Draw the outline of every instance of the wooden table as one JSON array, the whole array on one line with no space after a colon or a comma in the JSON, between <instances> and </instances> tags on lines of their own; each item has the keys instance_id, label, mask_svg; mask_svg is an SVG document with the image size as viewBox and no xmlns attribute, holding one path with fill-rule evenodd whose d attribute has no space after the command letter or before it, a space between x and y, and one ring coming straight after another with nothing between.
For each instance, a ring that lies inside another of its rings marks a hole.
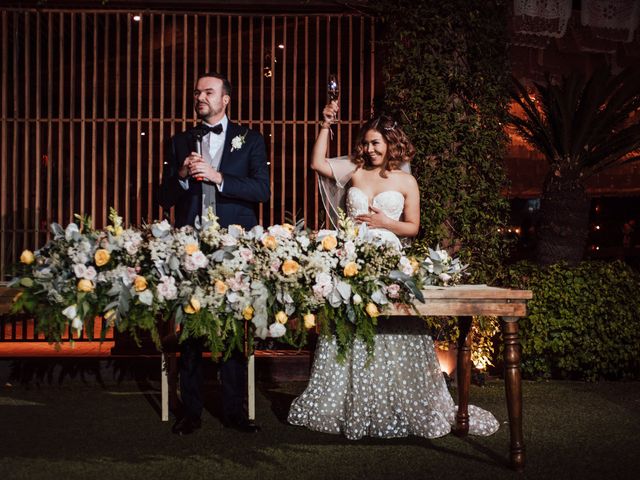
<instances>
[{"instance_id":1,"label":"wooden table","mask_svg":"<svg viewBox=\"0 0 640 480\"><path fill-rule=\"evenodd\" d=\"M458 316L460 331L457 364L458 408L454 433L460 436L467 436L469 428L469 390L471 375L471 337L469 333L473 316L499 316L504 346L504 368L506 399L508 412L510 433L510 461L513 468L520 471L524 469L525 461L525 450L522 429L522 396L520 366L521 352L518 334L519 327L518 322L520 317L526 316L526 301L533 297L532 292L527 290L513 290L477 285L468 285L453 287L429 287L424 290L425 303L416 302L415 305L420 314L426 316ZM406 315L411 313L406 307L394 307L391 315Z\"/></svg>"}]
</instances>

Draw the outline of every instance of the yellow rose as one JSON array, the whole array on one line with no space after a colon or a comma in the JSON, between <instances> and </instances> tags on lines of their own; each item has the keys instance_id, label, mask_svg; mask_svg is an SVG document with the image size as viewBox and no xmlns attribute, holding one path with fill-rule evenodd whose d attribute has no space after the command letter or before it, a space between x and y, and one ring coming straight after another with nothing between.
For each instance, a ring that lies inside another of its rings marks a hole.
<instances>
[{"instance_id":1,"label":"yellow rose","mask_svg":"<svg viewBox=\"0 0 640 480\"><path fill-rule=\"evenodd\" d=\"M243 309L242 314L243 318L248 321L252 319L254 314L254 309L251 305L247 306Z\"/></svg>"},{"instance_id":2,"label":"yellow rose","mask_svg":"<svg viewBox=\"0 0 640 480\"><path fill-rule=\"evenodd\" d=\"M198 245L194 243L190 243L186 245L185 246L185 252L189 255L191 255L197 252L199 249Z\"/></svg>"},{"instance_id":3,"label":"yellow rose","mask_svg":"<svg viewBox=\"0 0 640 480\"><path fill-rule=\"evenodd\" d=\"M201 305L198 299L194 297L191 297L188 304L184 306L183 307L184 312L188 314L192 314L196 313L201 310Z\"/></svg>"},{"instance_id":4,"label":"yellow rose","mask_svg":"<svg viewBox=\"0 0 640 480\"><path fill-rule=\"evenodd\" d=\"M336 248L337 244L337 240L335 236L330 235L325 237L324 237L322 241L322 246L324 250L330 251Z\"/></svg>"},{"instance_id":5,"label":"yellow rose","mask_svg":"<svg viewBox=\"0 0 640 480\"><path fill-rule=\"evenodd\" d=\"M28 250L24 250L21 255L20 257L20 261L25 264L28 265L34 262L35 261L35 257L32 251Z\"/></svg>"},{"instance_id":6,"label":"yellow rose","mask_svg":"<svg viewBox=\"0 0 640 480\"><path fill-rule=\"evenodd\" d=\"M373 302L369 302L366 306L365 310L369 316L373 318L377 317L380 313L377 306Z\"/></svg>"},{"instance_id":7,"label":"yellow rose","mask_svg":"<svg viewBox=\"0 0 640 480\"><path fill-rule=\"evenodd\" d=\"M316 318L314 314L312 313L308 313L303 316L304 323L305 329L309 329L313 328L316 324Z\"/></svg>"},{"instance_id":8,"label":"yellow rose","mask_svg":"<svg viewBox=\"0 0 640 480\"><path fill-rule=\"evenodd\" d=\"M416 259L415 257L411 257L410 260L410 264L412 268L414 273L418 272L420 268L420 264Z\"/></svg>"},{"instance_id":9,"label":"yellow rose","mask_svg":"<svg viewBox=\"0 0 640 480\"><path fill-rule=\"evenodd\" d=\"M94 290L94 286L92 281L87 279L82 279L78 281L77 287L78 291L85 292L90 292Z\"/></svg>"},{"instance_id":10,"label":"yellow rose","mask_svg":"<svg viewBox=\"0 0 640 480\"><path fill-rule=\"evenodd\" d=\"M295 229L296 228L292 225L288 223L284 223L283 222L282 227L290 233L294 233L293 232Z\"/></svg>"},{"instance_id":11,"label":"yellow rose","mask_svg":"<svg viewBox=\"0 0 640 480\"><path fill-rule=\"evenodd\" d=\"M344 268L343 273L345 277L351 277L355 276L358 272L358 267L356 263L357 262L351 262L347 263Z\"/></svg>"},{"instance_id":12,"label":"yellow rose","mask_svg":"<svg viewBox=\"0 0 640 480\"><path fill-rule=\"evenodd\" d=\"M105 265L109 262L110 258L110 253L105 249L98 249L95 253L94 258L96 266L100 267Z\"/></svg>"},{"instance_id":13,"label":"yellow rose","mask_svg":"<svg viewBox=\"0 0 640 480\"><path fill-rule=\"evenodd\" d=\"M134 281L134 287L136 292L141 292L147 289L147 281L145 277L137 275Z\"/></svg>"},{"instance_id":14,"label":"yellow rose","mask_svg":"<svg viewBox=\"0 0 640 480\"><path fill-rule=\"evenodd\" d=\"M277 241L275 237L271 235L266 235L262 240L263 245L267 248L271 249L271 250L275 249L277 245Z\"/></svg>"},{"instance_id":15,"label":"yellow rose","mask_svg":"<svg viewBox=\"0 0 640 480\"><path fill-rule=\"evenodd\" d=\"M280 311L276 314L275 318L276 322L281 324L283 325L287 323L288 319L288 318L287 314L284 311Z\"/></svg>"},{"instance_id":16,"label":"yellow rose","mask_svg":"<svg viewBox=\"0 0 640 480\"><path fill-rule=\"evenodd\" d=\"M288 259L283 262L282 266L282 270L285 275L291 275L296 273L299 269L300 265L294 260L292 260Z\"/></svg>"},{"instance_id":17,"label":"yellow rose","mask_svg":"<svg viewBox=\"0 0 640 480\"><path fill-rule=\"evenodd\" d=\"M224 281L217 279L214 284L214 289L217 295L224 295L228 289L227 285Z\"/></svg>"}]
</instances>

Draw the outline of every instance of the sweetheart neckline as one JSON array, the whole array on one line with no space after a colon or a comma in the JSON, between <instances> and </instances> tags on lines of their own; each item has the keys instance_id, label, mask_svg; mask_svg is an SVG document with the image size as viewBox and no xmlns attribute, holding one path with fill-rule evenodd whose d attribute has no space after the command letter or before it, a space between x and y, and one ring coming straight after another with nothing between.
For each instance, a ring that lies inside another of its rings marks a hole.
<instances>
[{"instance_id":1,"label":"sweetheart neckline","mask_svg":"<svg viewBox=\"0 0 640 480\"><path fill-rule=\"evenodd\" d=\"M377 197L385 193L396 193L401 196L403 196L402 197L404 201L404 195L400 192L396 190L385 190L381 192L378 193L372 197L369 197L363 190L358 187L353 186L349 188L352 189L356 189L358 190L366 197L369 202L369 204L373 204L373 203Z\"/></svg>"}]
</instances>

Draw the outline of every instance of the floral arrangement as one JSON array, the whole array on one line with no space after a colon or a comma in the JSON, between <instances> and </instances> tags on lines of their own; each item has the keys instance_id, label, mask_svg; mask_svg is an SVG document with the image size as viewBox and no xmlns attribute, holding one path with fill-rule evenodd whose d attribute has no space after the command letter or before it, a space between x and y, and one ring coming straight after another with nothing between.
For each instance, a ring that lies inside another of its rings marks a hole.
<instances>
[{"instance_id":1,"label":"floral arrangement","mask_svg":"<svg viewBox=\"0 0 640 480\"><path fill-rule=\"evenodd\" d=\"M36 252L24 251L21 256L22 272L12 283L23 290L13 304L12 311L34 314L39 328L51 341L59 342L67 328L92 332L95 319L105 318L109 326L137 335L138 330L149 330L156 344L160 345L158 324L172 317L180 327L180 342L190 337L203 337L210 351L228 356L235 350L243 350L247 327L251 332L247 339L273 337L300 347L306 341L307 331L318 324L322 333L337 336L339 356L343 358L355 340L360 338L372 352L377 318L391 302L410 304L416 299L423 301L420 287L438 283L451 284L459 280L465 268L441 250L430 251L430 256L422 261L405 255L393 246L374 242L367 228L342 215L338 230L305 231L301 225L257 226L247 232L239 226L221 228L211 210L193 227L172 228L166 220L137 228L123 228L121 217L112 209L110 215L111 224L103 230L94 230L88 218L76 216L76 221L65 228L52 223L52 241Z\"/></svg>"}]
</instances>

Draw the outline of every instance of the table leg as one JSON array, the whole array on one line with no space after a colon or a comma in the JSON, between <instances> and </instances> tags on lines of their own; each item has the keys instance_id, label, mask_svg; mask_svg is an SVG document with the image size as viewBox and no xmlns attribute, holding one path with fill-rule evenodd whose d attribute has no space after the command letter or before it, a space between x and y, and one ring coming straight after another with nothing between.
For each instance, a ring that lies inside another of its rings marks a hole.
<instances>
[{"instance_id":1,"label":"table leg","mask_svg":"<svg viewBox=\"0 0 640 480\"><path fill-rule=\"evenodd\" d=\"M459 436L467 436L469 429L469 415L468 411L469 399L469 393L471 377L471 346L472 334L470 330L473 318L469 316L465 316L458 319L460 334L458 341L457 368L456 367L458 397L458 409L456 417L456 426L453 432Z\"/></svg>"},{"instance_id":2,"label":"table leg","mask_svg":"<svg viewBox=\"0 0 640 480\"><path fill-rule=\"evenodd\" d=\"M521 472L524 468L525 462L525 449L523 440L522 425L522 393L520 368L521 356L521 348L518 333L519 328L518 317L502 317L501 319L504 342L504 353L505 385L510 431L510 457L512 469L513 468Z\"/></svg>"}]
</instances>

